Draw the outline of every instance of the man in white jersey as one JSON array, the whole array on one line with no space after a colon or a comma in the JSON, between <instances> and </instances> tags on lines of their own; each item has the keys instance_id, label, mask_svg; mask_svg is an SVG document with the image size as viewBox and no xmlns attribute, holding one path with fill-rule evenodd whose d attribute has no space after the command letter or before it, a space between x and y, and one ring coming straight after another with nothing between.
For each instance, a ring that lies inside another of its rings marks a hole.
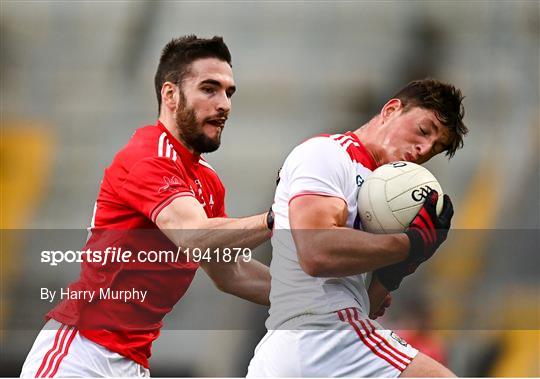
<instances>
[{"instance_id":1,"label":"man in white jersey","mask_svg":"<svg viewBox=\"0 0 540 379\"><path fill-rule=\"evenodd\" d=\"M274 200L275 230L272 238L273 254L271 266L271 306L266 324L268 332L256 349L248 370L249 377L342 377L453 376L451 371L406 343L393 332L383 328L373 320L389 305L389 292L398 288L403 278L414 272L419 265L431 257L446 237L454 210L449 198L445 195L442 213L438 217L434 209L439 195L434 191L427 196L424 206L404 233L377 235L362 231L357 211L357 194L364 180L380 165L399 160L421 164L443 151L450 157L463 145L463 137L468 131L463 122L462 93L451 85L433 80L421 80L410 83L385 104L379 113L359 129L343 134L317 136L297 146L287 158L281 170Z\"/></svg>"}]
</instances>

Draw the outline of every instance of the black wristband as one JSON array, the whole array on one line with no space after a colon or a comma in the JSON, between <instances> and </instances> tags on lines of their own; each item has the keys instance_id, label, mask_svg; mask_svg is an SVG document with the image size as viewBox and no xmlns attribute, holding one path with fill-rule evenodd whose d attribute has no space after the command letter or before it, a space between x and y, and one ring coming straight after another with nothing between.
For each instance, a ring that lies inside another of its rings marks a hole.
<instances>
[{"instance_id":1,"label":"black wristband","mask_svg":"<svg viewBox=\"0 0 540 379\"><path fill-rule=\"evenodd\" d=\"M405 232L409 239L410 245L407 259L404 261L419 264L426 260L424 257L424 247L423 240L421 236L419 231L415 229L409 229Z\"/></svg>"},{"instance_id":2,"label":"black wristband","mask_svg":"<svg viewBox=\"0 0 540 379\"><path fill-rule=\"evenodd\" d=\"M266 220L267 226L267 227L269 230L273 230L274 224L274 213L272 209L273 208L270 208L267 214Z\"/></svg>"}]
</instances>

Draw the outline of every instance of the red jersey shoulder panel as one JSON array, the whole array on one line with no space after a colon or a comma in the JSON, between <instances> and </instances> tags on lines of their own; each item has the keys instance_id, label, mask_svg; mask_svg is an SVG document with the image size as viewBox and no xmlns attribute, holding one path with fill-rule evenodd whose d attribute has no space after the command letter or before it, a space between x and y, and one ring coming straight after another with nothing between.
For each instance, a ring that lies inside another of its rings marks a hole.
<instances>
[{"instance_id":1,"label":"red jersey shoulder panel","mask_svg":"<svg viewBox=\"0 0 540 379\"><path fill-rule=\"evenodd\" d=\"M363 144L355 133L349 131L343 134L321 134L315 137L325 137L330 138L335 141L339 143L347 153L352 161L357 162L361 164L365 167L372 171L378 167L373 157Z\"/></svg>"},{"instance_id":2,"label":"red jersey shoulder panel","mask_svg":"<svg viewBox=\"0 0 540 379\"><path fill-rule=\"evenodd\" d=\"M165 133L155 126L147 126L136 130L128 142L116 155L111 164L105 171L100 193L97 200L97 206L93 226L110 228L115 227L147 227L155 221L154 212L163 202L172 201L170 197L187 196L194 196L185 180L186 174L183 165L177 164L178 158L174 153Z\"/></svg>"}]
</instances>

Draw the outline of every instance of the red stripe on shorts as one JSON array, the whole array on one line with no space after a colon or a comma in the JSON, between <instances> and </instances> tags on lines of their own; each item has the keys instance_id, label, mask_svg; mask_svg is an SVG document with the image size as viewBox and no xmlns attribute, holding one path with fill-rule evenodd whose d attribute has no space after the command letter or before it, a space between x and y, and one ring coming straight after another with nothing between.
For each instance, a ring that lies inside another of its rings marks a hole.
<instances>
[{"instance_id":1,"label":"red stripe on shorts","mask_svg":"<svg viewBox=\"0 0 540 379\"><path fill-rule=\"evenodd\" d=\"M366 322L371 326L373 334L380 338L387 346L405 359L405 360L412 361L413 357L411 357L407 355L389 343L388 340L378 333L377 330L371 321L366 319Z\"/></svg>"},{"instance_id":2,"label":"red stripe on shorts","mask_svg":"<svg viewBox=\"0 0 540 379\"><path fill-rule=\"evenodd\" d=\"M402 364L406 366L410 363L410 359L402 357L400 354L397 354L395 349L391 347L389 349L385 344L386 340L378 335L376 336L364 323L364 322L359 320L363 328L367 334L369 339L375 343L380 349L384 351L394 359Z\"/></svg>"},{"instance_id":3,"label":"red stripe on shorts","mask_svg":"<svg viewBox=\"0 0 540 379\"><path fill-rule=\"evenodd\" d=\"M52 356L47 366L47 367L40 377L47 377L54 365L54 363L59 355L63 349L68 334L71 329L72 328L68 326L62 333L62 336L59 344L58 347L55 352Z\"/></svg>"},{"instance_id":4,"label":"red stripe on shorts","mask_svg":"<svg viewBox=\"0 0 540 379\"><path fill-rule=\"evenodd\" d=\"M40 366L35 376L36 378L40 376L50 355L56 350L60 335L65 325L62 324L58 330L57 331L52 348L48 350L44 357Z\"/></svg>"},{"instance_id":5,"label":"red stripe on shorts","mask_svg":"<svg viewBox=\"0 0 540 379\"><path fill-rule=\"evenodd\" d=\"M375 344L375 346L396 362L398 362L402 365L404 365L403 369L410 363L410 359L404 359L397 355L391 350L386 348L383 344L382 339L377 340L370 329L365 325L363 320L360 319L356 309L354 311L354 317L355 321L359 323L366 334L368 340Z\"/></svg>"},{"instance_id":6,"label":"red stripe on shorts","mask_svg":"<svg viewBox=\"0 0 540 379\"><path fill-rule=\"evenodd\" d=\"M362 342L376 355L389 363L397 369L403 371L405 367L402 367L402 364L393 360L390 356L383 354L383 352L377 350L375 346L371 343L369 341L362 333L360 329L356 324L352 316L349 312L349 309L345 309L348 321L348 322L353 328L356 332Z\"/></svg>"},{"instance_id":7,"label":"red stripe on shorts","mask_svg":"<svg viewBox=\"0 0 540 379\"><path fill-rule=\"evenodd\" d=\"M53 371L49 376L49 378L52 378L56 374L63 359L67 356L69 349L70 346L78 331L77 329L73 329L66 345L65 345L62 353L57 360L56 364Z\"/></svg>"}]
</instances>

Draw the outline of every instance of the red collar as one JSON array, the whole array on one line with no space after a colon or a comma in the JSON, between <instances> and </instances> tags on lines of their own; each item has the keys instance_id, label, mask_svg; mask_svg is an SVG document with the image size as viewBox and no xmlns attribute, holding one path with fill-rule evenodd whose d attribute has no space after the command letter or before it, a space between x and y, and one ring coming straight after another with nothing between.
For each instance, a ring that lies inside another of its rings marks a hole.
<instances>
[{"instance_id":1,"label":"red collar","mask_svg":"<svg viewBox=\"0 0 540 379\"><path fill-rule=\"evenodd\" d=\"M177 138L173 136L165 126L158 120L157 123L157 127L161 130L166 133L169 140L172 143L173 147L179 155L182 162L188 162L194 165L198 165L201 158L199 154L194 154L187 149Z\"/></svg>"},{"instance_id":2,"label":"red collar","mask_svg":"<svg viewBox=\"0 0 540 379\"><path fill-rule=\"evenodd\" d=\"M345 134L349 136L355 140L358 144L359 145L359 149L362 153L366 160L367 161L362 163L365 165L367 164L367 168L373 171L378 167L379 167L374 159L372 155L369 151L363 144L358 137L354 132L349 131L345 133Z\"/></svg>"}]
</instances>

